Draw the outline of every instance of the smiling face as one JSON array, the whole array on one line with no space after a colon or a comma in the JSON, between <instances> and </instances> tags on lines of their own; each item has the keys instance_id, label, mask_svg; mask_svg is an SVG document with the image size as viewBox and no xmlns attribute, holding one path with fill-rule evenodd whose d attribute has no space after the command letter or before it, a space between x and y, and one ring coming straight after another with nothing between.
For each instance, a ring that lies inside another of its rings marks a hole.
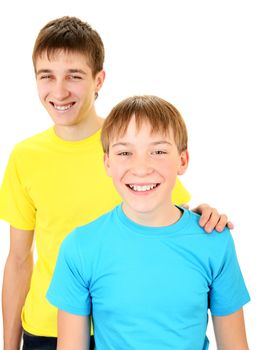
<instances>
[{"instance_id":1,"label":"smiling face","mask_svg":"<svg viewBox=\"0 0 256 350\"><path fill-rule=\"evenodd\" d=\"M90 118L95 118L96 115L94 107L95 95L100 89L104 81L104 70L93 76L92 71L86 60L86 57L80 53L61 51L57 51L49 58L45 52L37 58L35 68L36 72L36 76L39 98L54 122L56 128L61 127L78 126L87 122L90 124Z\"/></svg>"},{"instance_id":2,"label":"smiling face","mask_svg":"<svg viewBox=\"0 0 256 350\"><path fill-rule=\"evenodd\" d=\"M160 133L152 133L152 126L145 120L138 130L136 124L135 117L133 116L124 135L110 141L109 153L105 155L105 165L108 175L112 177L113 182L117 190L123 199L123 209L127 216L136 222L141 223L146 222L150 225L162 225L171 223L171 215L175 213L176 209L171 202L171 193L176 181L177 175L181 175L185 172L188 162L188 155L187 151L179 152L175 143L172 130L170 129L168 135Z\"/></svg>"}]
</instances>

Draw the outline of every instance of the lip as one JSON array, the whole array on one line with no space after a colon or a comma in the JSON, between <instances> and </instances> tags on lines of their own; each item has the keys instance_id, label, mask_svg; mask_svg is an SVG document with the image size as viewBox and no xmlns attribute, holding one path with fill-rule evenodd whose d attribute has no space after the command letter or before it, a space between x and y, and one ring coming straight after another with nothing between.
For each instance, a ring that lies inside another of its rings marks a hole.
<instances>
[{"instance_id":1,"label":"lip","mask_svg":"<svg viewBox=\"0 0 256 350\"><path fill-rule=\"evenodd\" d=\"M50 104L54 110L58 112L63 113L70 111L74 106L76 103L77 102L72 102L74 101L68 103L62 104L54 103L53 101L49 101Z\"/></svg>"},{"instance_id":2,"label":"lip","mask_svg":"<svg viewBox=\"0 0 256 350\"><path fill-rule=\"evenodd\" d=\"M160 183L156 182L151 182L149 183L131 183L125 184L127 189L128 189L131 194L138 196L146 196L151 194L155 192L160 185ZM140 190L142 191L137 190L137 191L132 189L130 186L135 186L142 187L147 186L151 186L154 185L155 187L151 189L145 190Z\"/></svg>"}]
</instances>

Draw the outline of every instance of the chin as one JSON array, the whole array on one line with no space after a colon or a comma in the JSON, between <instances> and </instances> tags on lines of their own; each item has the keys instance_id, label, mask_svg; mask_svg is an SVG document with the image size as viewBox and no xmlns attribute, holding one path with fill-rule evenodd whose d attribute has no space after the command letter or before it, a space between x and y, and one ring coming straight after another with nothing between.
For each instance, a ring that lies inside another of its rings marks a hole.
<instances>
[{"instance_id":1,"label":"chin","mask_svg":"<svg viewBox=\"0 0 256 350\"><path fill-rule=\"evenodd\" d=\"M69 120L60 120L60 118L52 118L53 121L56 126L63 127L71 127L76 125L77 123L75 121Z\"/></svg>"},{"instance_id":2,"label":"chin","mask_svg":"<svg viewBox=\"0 0 256 350\"><path fill-rule=\"evenodd\" d=\"M152 213L156 208L157 207L143 205L132 205L126 204L126 206L130 209L128 210L134 211L132 212L139 214L143 214L141 215L146 214L144 215Z\"/></svg>"}]
</instances>

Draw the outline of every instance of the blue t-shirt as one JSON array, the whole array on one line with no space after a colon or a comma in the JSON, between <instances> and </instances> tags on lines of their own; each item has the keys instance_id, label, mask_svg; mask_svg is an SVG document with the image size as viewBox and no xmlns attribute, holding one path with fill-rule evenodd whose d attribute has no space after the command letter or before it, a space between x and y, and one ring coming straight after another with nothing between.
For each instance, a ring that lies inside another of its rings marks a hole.
<instances>
[{"instance_id":1,"label":"blue t-shirt","mask_svg":"<svg viewBox=\"0 0 256 350\"><path fill-rule=\"evenodd\" d=\"M80 315L89 315L92 311L94 324L94 332L97 350L186 350L200 350L209 348L206 333L208 317L208 307L213 315L224 316L239 310L250 299L239 267L232 238L228 229L221 234L214 232L209 235L199 226L199 216L185 209L181 219L171 226L159 227L147 227L135 223L125 216L120 205L113 210L89 224L78 228L63 241L51 284L47 294L48 300L58 308L70 313Z\"/></svg>"}]
</instances>

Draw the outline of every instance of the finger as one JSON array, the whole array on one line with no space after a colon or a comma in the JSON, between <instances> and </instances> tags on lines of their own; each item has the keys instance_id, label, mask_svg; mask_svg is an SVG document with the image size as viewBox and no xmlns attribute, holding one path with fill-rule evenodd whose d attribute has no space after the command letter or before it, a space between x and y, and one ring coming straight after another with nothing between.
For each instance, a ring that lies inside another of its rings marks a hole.
<instances>
[{"instance_id":1,"label":"finger","mask_svg":"<svg viewBox=\"0 0 256 350\"><path fill-rule=\"evenodd\" d=\"M221 217L218 213L216 209L212 210L210 217L208 221L205 225L204 228L206 232L211 233L216 227L218 225L221 218Z\"/></svg>"},{"instance_id":2,"label":"finger","mask_svg":"<svg viewBox=\"0 0 256 350\"><path fill-rule=\"evenodd\" d=\"M199 223L201 227L205 227L205 226L209 221L211 217L214 210L216 211L217 214L217 212L216 209L208 208L204 208L204 210L203 210L200 218Z\"/></svg>"},{"instance_id":3,"label":"finger","mask_svg":"<svg viewBox=\"0 0 256 350\"><path fill-rule=\"evenodd\" d=\"M219 216L219 218L218 223L217 223L215 228L218 232L222 232L225 228L228 222L228 219L226 215L223 214Z\"/></svg>"},{"instance_id":4,"label":"finger","mask_svg":"<svg viewBox=\"0 0 256 350\"><path fill-rule=\"evenodd\" d=\"M227 227L231 230L234 229L234 224L232 222L228 221L227 223Z\"/></svg>"}]
</instances>

